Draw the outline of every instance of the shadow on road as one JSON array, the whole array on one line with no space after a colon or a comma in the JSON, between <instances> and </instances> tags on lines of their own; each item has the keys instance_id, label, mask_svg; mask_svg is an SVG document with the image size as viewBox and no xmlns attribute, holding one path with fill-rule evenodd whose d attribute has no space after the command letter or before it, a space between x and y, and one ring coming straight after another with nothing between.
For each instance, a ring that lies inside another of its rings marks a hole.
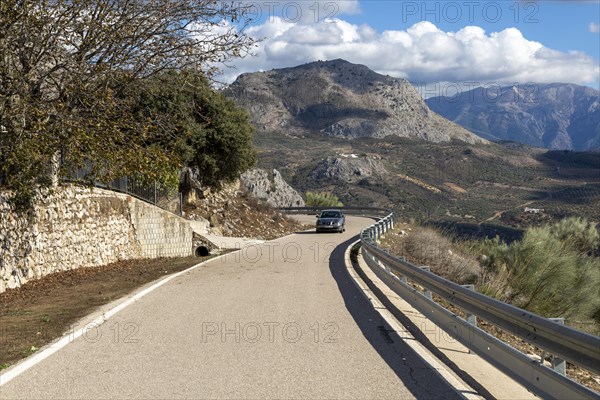
<instances>
[{"instance_id":1,"label":"shadow on road","mask_svg":"<svg viewBox=\"0 0 600 400\"><path fill-rule=\"evenodd\" d=\"M417 398L433 398L456 399L461 398L458 393L412 350L404 341L385 321L375 310L372 305L359 290L346 270L344 259L344 254L347 247L357 240L359 236L355 236L335 248L330 257L329 265L330 271L338 286L346 307L364 336L381 357L389 366L412 394Z\"/></svg>"}]
</instances>

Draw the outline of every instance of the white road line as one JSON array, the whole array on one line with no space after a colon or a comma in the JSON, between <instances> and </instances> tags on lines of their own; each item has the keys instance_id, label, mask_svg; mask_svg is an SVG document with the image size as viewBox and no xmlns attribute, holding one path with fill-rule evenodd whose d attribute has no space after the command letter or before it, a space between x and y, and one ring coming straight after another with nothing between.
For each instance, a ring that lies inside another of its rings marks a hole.
<instances>
[{"instance_id":1,"label":"white road line","mask_svg":"<svg viewBox=\"0 0 600 400\"><path fill-rule=\"evenodd\" d=\"M109 318L146 295L175 278L204 265L209 262L213 262L227 256L229 256L245 249L244 247L227 253L195 265L187 269L166 277L153 285L137 293L130 298L116 306L92 321L86 324L82 328L66 334L57 341L49 345L41 351L11 368L0 374L0 387L34 366L59 350L63 348L88 331L94 329L102 324ZM279 240L290 237L297 233L293 233L273 240Z\"/></svg>"},{"instance_id":2,"label":"white road line","mask_svg":"<svg viewBox=\"0 0 600 400\"><path fill-rule=\"evenodd\" d=\"M449 372L446 366L425 348L421 343L416 340L406 327L404 327L380 301L354 269L350 255L351 250L354 245L360 242L358 239L347 247L344 258L347 270L353 281L359 290L363 295L372 305L375 310L389 325L410 348L445 381L463 398L471 400L479 400L484 399L474 389L462 382Z\"/></svg>"},{"instance_id":3,"label":"white road line","mask_svg":"<svg viewBox=\"0 0 600 400\"><path fill-rule=\"evenodd\" d=\"M38 353L9 369L4 373L0 375L0 387L64 347L71 343L76 339L91 329L94 329L105 322L109 318L161 286L181 275L191 271L208 263L213 262L221 258L235 253L237 251L233 251L205 261L179 272L166 277L153 285L137 293L130 298L116 306L84 326L82 328L65 335L57 341Z\"/></svg>"}]
</instances>

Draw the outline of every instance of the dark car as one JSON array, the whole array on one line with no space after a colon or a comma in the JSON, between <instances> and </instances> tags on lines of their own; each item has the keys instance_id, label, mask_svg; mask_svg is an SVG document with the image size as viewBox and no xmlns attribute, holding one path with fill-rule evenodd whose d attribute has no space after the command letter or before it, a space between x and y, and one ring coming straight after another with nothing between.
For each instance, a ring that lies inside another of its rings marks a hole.
<instances>
[{"instance_id":1,"label":"dark car","mask_svg":"<svg viewBox=\"0 0 600 400\"><path fill-rule=\"evenodd\" d=\"M317 233L322 232L338 232L340 233L345 231L345 218L343 214L340 210L323 210L317 215L316 230Z\"/></svg>"}]
</instances>

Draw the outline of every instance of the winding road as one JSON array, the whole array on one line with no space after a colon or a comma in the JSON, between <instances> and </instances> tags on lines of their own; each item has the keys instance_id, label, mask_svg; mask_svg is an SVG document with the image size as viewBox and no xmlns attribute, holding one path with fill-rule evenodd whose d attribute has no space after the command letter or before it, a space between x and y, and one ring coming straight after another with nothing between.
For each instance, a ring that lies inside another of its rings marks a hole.
<instances>
[{"instance_id":1,"label":"winding road","mask_svg":"<svg viewBox=\"0 0 600 400\"><path fill-rule=\"evenodd\" d=\"M390 340L384 329L381 317L359 291L347 272L344 263L344 252L362 228L370 224L369 218L348 217L346 233L340 234L319 234L303 232L225 255L179 276L146 295L63 348L0 387L0 399L22 398L80 399L271 398L442 398L446 399L459 398L458 394L427 365L403 342Z\"/></svg>"}]
</instances>

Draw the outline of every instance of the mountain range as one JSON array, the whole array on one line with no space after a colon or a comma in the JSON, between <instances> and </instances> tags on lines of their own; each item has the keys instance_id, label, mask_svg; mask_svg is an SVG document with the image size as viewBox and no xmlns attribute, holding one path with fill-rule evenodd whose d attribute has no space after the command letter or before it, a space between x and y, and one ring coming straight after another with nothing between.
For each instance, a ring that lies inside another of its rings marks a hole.
<instances>
[{"instance_id":1,"label":"mountain range","mask_svg":"<svg viewBox=\"0 0 600 400\"><path fill-rule=\"evenodd\" d=\"M532 146L552 149L585 151L600 148L600 92L589 87L567 84L556 83L552 84L532 84L501 87L478 88L449 97L430 97L425 101L432 110L482 137L493 141L504 140L518 142Z\"/></svg>"},{"instance_id":2,"label":"mountain range","mask_svg":"<svg viewBox=\"0 0 600 400\"><path fill-rule=\"evenodd\" d=\"M224 92L228 96L232 97L243 107L249 110L258 131L299 137L311 135L351 139L363 137L382 138L388 136L415 138L433 142L445 142L457 140L469 143L482 143L487 141L431 111L414 87L406 80L378 74L367 67L339 60L314 62L295 67L240 75Z\"/></svg>"},{"instance_id":3,"label":"mountain range","mask_svg":"<svg viewBox=\"0 0 600 400\"><path fill-rule=\"evenodd\" d=\"M529 88L503 89L496 103L456 102L451 104L447 99L425 101L408 81L378 74L366 67L341 60L308 63L297 67L243 74L223 92L249 111L256 129L254 143L258 153L257 166L268 171L275 169L300 193L313 192L333 193L347 206L368 205L395 208L405 218L466 223L479 233L487 223L499 223L517 227L559 219L572 214L600 222L600 153L577 153L570 151L552 151L519 143L519 135L501 136L502 118L490 117L496 109L502 109L508 121L525 121L528 128L544 132L560 120L564 129L546 140L557 147L594 147L597 104L592 90L572 85L543 85L535 93ZM440 115L451 109L457 103L465 107L465 111L449 117L461 123L474 110L490 110L487 120L480 114L493 134L478 130L482 138ZM473 93L473 99L488 99L492 94L481 91ZM537 106L521 104L527 101L545 102ZM525 212L525 207L543 211L535 214ZM533 135L528 143L539 145ZM495 228L490 231L492 236L498 233Z\"/></svg>"}]
</instances>

